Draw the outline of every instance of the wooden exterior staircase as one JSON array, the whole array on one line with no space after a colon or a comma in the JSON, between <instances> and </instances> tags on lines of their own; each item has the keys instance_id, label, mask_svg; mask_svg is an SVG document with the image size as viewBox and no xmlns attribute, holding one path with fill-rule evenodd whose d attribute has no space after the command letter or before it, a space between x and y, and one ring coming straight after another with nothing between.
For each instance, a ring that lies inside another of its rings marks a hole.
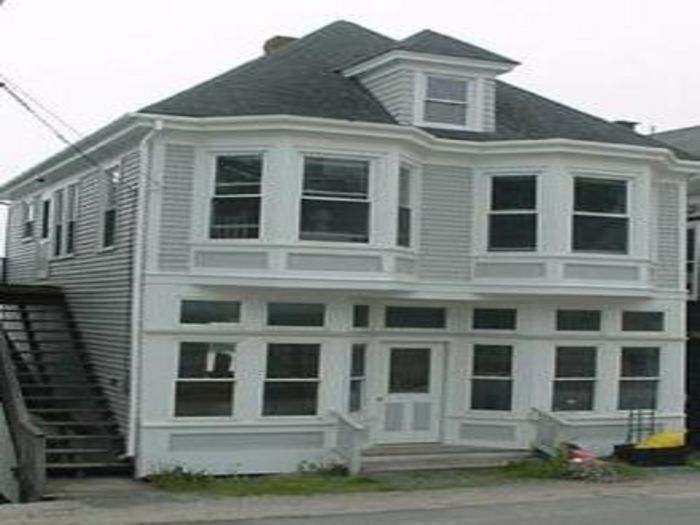
<instances>
[{"instance_id":1,"label":"wooden exterior staircase","mask_svg":"<svg viewBox=\"0 0 700 525\"><path fill-rule=\"evenodd\" d=\"M59 288L31 286L2 286L0 290L0 332L5 353L9 357L21 398L31 421L44 434L45 462L46 475L77 473L81 475L98 472L129 472L132 466L123 459L124 440L105 396L97 381L64 295Z\"/></svg>"}]
</instances>

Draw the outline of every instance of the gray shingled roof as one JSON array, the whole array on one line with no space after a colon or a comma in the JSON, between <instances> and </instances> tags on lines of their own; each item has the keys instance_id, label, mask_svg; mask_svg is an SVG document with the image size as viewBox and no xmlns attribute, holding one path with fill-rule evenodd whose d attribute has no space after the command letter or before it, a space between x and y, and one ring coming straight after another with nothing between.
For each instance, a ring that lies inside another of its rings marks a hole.
<instances>
[{"instance_id":1,"label":"gray shingled roof","mask_svg":"<svg viewBox=\"0 0 700 525\"><path fill-rule=\"evenodd\" d=\"M654 139L685 151L695 156L700 158L700 125L661 132L651 135Z\"/></svg>"},{"instance_id":2,"label":"gray shingled roof","mask_svg":"<svg viewBox=\"0 0 700 525\"><path fill-rule=\"evenodd\" d=\"M382 123L397 123L370 92L354 79L344 77L338 69L397 48L426 53L466 56L467 51L486 60L512 61L503 57L431 31L424 31L398 42L352 23L341 21L331 24L292 43L280 50L261 57L196 86L142 109L142 113L203 117L283 114ZM562 138L653 147L670 147L660 142L634 132L625 127L584 113L508 84L499 81L496 96L496 133L482 133L427 129L437 137L481 141ZM678 157L693 159L687 152L675 150Z\"/></svg>"}]
</instances>

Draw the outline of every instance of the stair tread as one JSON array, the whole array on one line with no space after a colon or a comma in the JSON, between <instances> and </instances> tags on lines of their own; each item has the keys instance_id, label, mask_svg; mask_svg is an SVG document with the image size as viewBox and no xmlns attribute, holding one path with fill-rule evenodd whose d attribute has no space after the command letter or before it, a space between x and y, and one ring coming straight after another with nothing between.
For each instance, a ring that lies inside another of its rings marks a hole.
<instances>
[{"instance_id":1,"label":"stair tread","mask_svg":"<svg viewBox=\"0 0 700 525\"><path fill-rule=\"evenodd\" d=\"M95 384L87 383L54 383L50 384L25 384L21 387L46 388L100 388L100 386Z\"/></svg>"},{"instance_id":2,"label":"stair tread","mask_svg":"<svg viewBox=\"0 0 700 525\"><path fill-rule=\"evenodd\" d=\"M78 435L71 435L49 434L44 436L48 440L59 440L86 439L123 440L123 436L112 434L92 434L88 435L84 434Z\"/></svg>"},{"instance_id":3,"label":"stair tread","mask_svg":"<svg viewBox=\"0 0 700 525\"><path fill-rule=\"evenodd\" d=\"M120 462L116 461L114 462L85 462L57 463L47 462L46 464L47 468L75 469L84 468L100 468L131 467L130 463L126 462Z\"/></svg>"},{"instance_id":4,"label":"stair tread","mask_svg":"<svg viewBox=\"0 0 700 525\"><path fill-rule=\"evenodd\" d=\"M79 426L83 427L96 426L115 426L118 424L114 421L106 421L102 420L100 421L45 421L39 422L40 426Z\"/></svg>"},{"instance_id":5,"label":"stair tread","mask_svg":"<svg viewBox=\"0 0 700 525\"><path fill-rule=\"evenodd\" d=\"M98 413L109 412L109 410L105 408L83 408L77 407L73 408L67 407L69 408L39 408L31 407L27 410L32 413L60 413L83 412L87 412Z\"/></svg>"},{"instance_id":6,"label":"stair tread","mask_svg":"<svg viewBox=\"0 0 700 525\"><path fill-rule=\"evenodd\" d=\"M99 453L116 453L115 449L111 448L47 448L46 450L47 454L76 454Z\"/></svg>"}]
</instances>

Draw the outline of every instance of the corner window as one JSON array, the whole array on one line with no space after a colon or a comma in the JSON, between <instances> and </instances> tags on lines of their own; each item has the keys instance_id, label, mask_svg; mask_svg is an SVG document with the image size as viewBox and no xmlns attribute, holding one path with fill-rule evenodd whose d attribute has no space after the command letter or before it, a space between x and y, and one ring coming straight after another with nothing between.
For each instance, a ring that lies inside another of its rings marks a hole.
<instances>
[{"instance_id":1,"label":"corner window","mask_svg":"<svg viewBox=\"0 0 700 525\"><path fill-rule=\"evenodd\" d=\"M175 417L181 417L232 416L234 411L235 371L235 345L227 343L184 342L180 344L178 371L175 392Z\"/></svg>"},{"instance_id":2,"label":"corner window","mask_svg":"<svg viewBox=\"0 0 700 525\"><path fill-rule=\"evenodd\" d=\"M621 353L621 376L619 386L618 408L622 410L645 409L657 409L657 394L659 378L659 347L624 347Z\"/></svg>"},{"instance_id":3,"label":"corner window","mask_svg":"<svg viewBox=\"0 0 700 525\"><path fill-rule=\"evenodd\" d=\"M338 242L368 243L370 238L369 225L370 218L369 177L370 165L369 161L361 160L315 157L304 157L303 187L300 223L300 240Z\"/></svg>"},{"instance_id":4,"label":"corner window","mask_svg":"<svg viewBox=\"0 0 700 525\"><path fill-rule=\"evenodd\" d=\"M409 307L387 306L385 312L385 325L389 328L445 328L446 324L446 311L444 308L428 307Z\"/></svg>"},{"instance_id":5,"label":"corner window","mask_svg":"<svg viewBox=\"0 0 700 525\"><path fill-rule=\"evenodd\" d=\"M261 155L239 155L235 156L216 156L214 195L211 201L211 209L209 235L210 239L241 239L258 238L260 233L261 185L263 162Z\"/></svg>"},{"instance_id":6,"label":"corner window","mask_svg":"<svg viewBox=\"0 0 700 525\"><path fill-rule=\"evenodd\" d=\"M325 305L317 303L269 303L267 307L267 324L271 326L296 326L319 327L324 326L325 322Z\"/></svg>"},{"instance_id":7,"label":"corner window","mask_svg":"<svg viewBox=\"0 0 700 525\"><path fill-rule=\"evenodd\" d=\"M101 244L103 248L108 248L115 245L116 238L117 216L117 205L118 195L121 179L121 174L120 167L115 167L105 171L103 178L103 190L102 215L102 235Z\"/></svg>"},{"instance_id":8,"label":"corner window","mask_svg":"<svg viewBox=\"0 0 700 525\"><path fill-rule=\"evenodd\" d=\"M556 329L559 331L599 331L601 327L601 312L596 310L557 310L556 317Z\"/></svg>"},{"instance_id":9,"label":"corner window","mask_svg":"<svg viewBox=\"0 0 700 525\"><path fill-rule=\"evenodd\" d=\"M353 344L351 350L351 366L349 396L349 413L362 411L365 403L366 357L366 344Z\"/></svg>"},{"instance_id":10,"label":"corner window","mask_svg":"<svg viewBox=\"0 0 700 525\"><path fill-rule=\"evenodd\" d=\"M454 78L435 76L427 76L426 81L423 111L423 120L427 123L445 124L463 127L468 124L468 106L469 84L466 80Z\"/></svg>"},{"instance_id":11,"label":"corner window","mask_svg":"<svg viewBox=\"0 0 700 525\"><path fill-rule=\"evenodd\" d=\"M411 246L412 205L411 184L411 171L408 166L402 165L399 172L398 205L397 242L397 246L407 247Z\"/></svg>"},{"instance_id":12,"label":"corner window","mask_svg":"<svg viewBox=\"0 0 700 525\"><path fill-rule=\"evenodd\" d=\"M35 209L33 201L22 201L20 204L20 220L21 224L22 238L31 238L34 234L34 223L35 219L34 215Z\"/></svg>"},{"instance_id":13,"label":"corner window","mask_svg":"<svg viewBox=\"0 0 700 525\"><path fill-rule=\"evenodd\" d=\"M510 411L512 404L512 347L501 345L475 345L473 353L471 385L471 410L493 410Z\"/></svg>"},{"instance_id":14,"label":"corner window","mask_svg":"<svg viewBox=\"0 0 700 525\"><path fill-rule=\"evenodd\" d=\"M646 311L624 311L622 314L622 331L664 331L664 312Z\"/></svg>"},{"instance_id":15,"label":"corner window","mask_svg":"<svg viewBox=\"0 0 700 525\"><path fill-rule=\"evenodd\" d=\"M180 323L189 324L240 323L240 302L234 301L187 300L183 300L181 304L180 319Z\"/></svg>"},{"instance_id":16,"label":"corner window","mask_svg":"<svg viewBox=\"0 0 700 525\"><path fill-rule=\"evenodd\" d=\"M472 324L472 329L485 329L512 330L516 329L517 319L517 310L515 309L475 308L473 311Z\"/></svg>"},{"instance_id":17,"label":"corner window","mask_svg":"<svg viewBox=\"0 0 700 525\"><path fill-rule=\"evenodd\" d=\"M607 179L576 177L574 181L573 250L584 252L597 252L623 254L628 253L629 220L628 211L628 194L627 181Z\"/></svg>"},{"instance_id":18,"label":"corner window","mask_svg":"<svg viewBox=\"0 0 700 525\"><path fill-rule=\"evenodd\" d=\"M491 193L488 232L488 251L534 251L537 246L537 219L536 176L493 176L491 180Z\"/></svg>"},{"instance_id":19,"label":"corner window","mask_svg":"<svg viewBox=\"0 0 700 525\"><path fill-rule=\"evenodd\" d=\"M596 357L597 349L593 347L558 347L556 351L555 376L552 407L552 411L593 411L596 374Z\"/></svg>"},{"instance_id":20,"label":"corner window","mask_svg":"<svg viewBox=\"0 0 700 525\"><path fill-rule=\"evenodd\" d=\"M267 368L264 388L263 415L268 416L293 416L316 415L318 407L319 363L320 344L269 344L267 354Z\"/></svg>"}]
</instances>

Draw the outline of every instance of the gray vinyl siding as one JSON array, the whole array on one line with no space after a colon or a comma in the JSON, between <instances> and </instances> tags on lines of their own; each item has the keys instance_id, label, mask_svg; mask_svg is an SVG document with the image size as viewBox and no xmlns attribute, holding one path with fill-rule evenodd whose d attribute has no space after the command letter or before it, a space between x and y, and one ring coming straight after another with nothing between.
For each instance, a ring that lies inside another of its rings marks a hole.
<instances>
[{"instance_id":1,"label":"gray vinyl siding","mask_svg":"<svg viewBox=\"0 0 700 525\"><path fill-rule=\"evenodd\" d=\"M495 88L495 80L491 79L483 79L483 90L482 109L481 107L483 122L483 131L488 132L493 132L496 128L496 111Z\"/></svg>"},{"instance_id":2,"label":"gray vinyl siding","mask_svg":"<svg viewBox=\"0 0 700 525\"><path fill-rule=\"evenodd\" d=\"M163 181L160 215L160 225L158 255L158 266L161 271L172 272L188 272L190 266L188 245L191 235L193 187L195 163L195 152L194 147L186 145L166 144L165 151Z\"/></svg>"},{"instance_id":3,"label":"gray vinyl siding","mask_svg":"<svg viewBox=\"0 0 700 525\"><path fill-rule=\"evenodd\" d=\"M681 230L679 213L682 213L680 186L672 183L663 183L656 186L656 224L652 231L655 239L655 246L656 259L652 275L654 285L660 288L677 289L681 288Z\"/></svg>"},{"instance_id":4,"label":"gray vinyl siding","mask_svg":"<svg viewBox=\"0 0 700 525\"><path fill-rule=\"evenodd\" d=\"M400 70L379 76L372 76L362 79L362 82L379 101L392 116L401 124L412 124L414 120L414 73L408 70Z\"/></svg>"},{"instance_id":5,"label":"gray vinyl siding","mask_svg":"<svg viewBox=\"0 0 700 525\"><path fill-rule=\"evenodd\" d=\"M427 165L423 167L422 202L420 217L420 278L431 280L464 282L470 279L470 258L472 234L472 207L473 173L470 168L453 166Z\"/></svg>"},{"instance_id":6,"label":"gray vinyl siding","mask_svg":"<svg viewBox=\"0 0 700 525\"><path fill-rule=\"evenodd\" d=\"M75 252L72 257L51 260L49 264L49 278L40 283L59 285L64 291L97 376L123 429L127 427L129 404L130 345L133 255L140 158L139 150L121 156L122 175L117 192L117 212L115 244L110 248L101 250L101 208L104 173L95 171L80 177L78 189L78 213L75 236ZM9 282L14 283L40 282L34 278L33 267L23 268L23 261L31 261L35 256L34 243L23 243L19 238L19 219L13 212L8 256L10 261Z\"/></svg>"},{"instance_id":7,"label":"gray vinyl siding","mask_svg":"<svg viewBox=\"0 0 700 525\"><path fill-rule=\"evenodd\" d=\"M22 205L20 201L16 201L11 206L8 213L7 236L7 246L6 275L9 281L19 284L27 284L35 281L36 271L36 259L37 255L36 248L34 241L22 238L24 227L22 213ZM35 218L34 226L35 236L39 231L40 225L39 221Z\"/></svg>"}]
</instances>

